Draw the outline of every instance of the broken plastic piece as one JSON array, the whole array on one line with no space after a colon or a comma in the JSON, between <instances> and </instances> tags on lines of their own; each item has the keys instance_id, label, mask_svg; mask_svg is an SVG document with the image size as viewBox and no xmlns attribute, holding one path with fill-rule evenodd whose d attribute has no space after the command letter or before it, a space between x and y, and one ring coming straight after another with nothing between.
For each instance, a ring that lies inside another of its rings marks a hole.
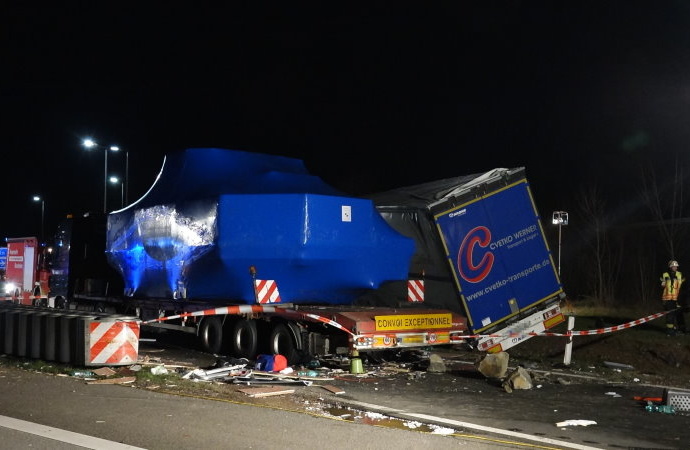
<instances>
[{"instance_id":1,"label":"broken plastic piece","mask_svg":"<svg viewBox=\"0 0 690 450\"><path fill-rule=\"evenodd\" d=\"M168 370L162 365L158 365L160 366L155 366L151 368L151 373L155 375L160 375L167 374L168 372Z\"/></svg>"},{"instance_id":2,"label":"broken plastic piece","mask_svg":"<svg viewBox=\"0 0 690 450\"><path fill-rule=\"evenodd\" d=\"M574 419L556 423L556 426L560 427L571 426L584 426L595 425L598 423L597 422L589 420L584 420Z\"/></svg>"},{"instance_id":3,"label":"broken plastic piece","mask_svg":"<svg viewBox=\"0 0 690 450\"><path fill-rule=\"evenodd\" d=\"M632 365L617 363L614 362L604 361L604 365L611 368L618 369L622 369L631 370L635 368Z\"/></svg>"}]
</instances>

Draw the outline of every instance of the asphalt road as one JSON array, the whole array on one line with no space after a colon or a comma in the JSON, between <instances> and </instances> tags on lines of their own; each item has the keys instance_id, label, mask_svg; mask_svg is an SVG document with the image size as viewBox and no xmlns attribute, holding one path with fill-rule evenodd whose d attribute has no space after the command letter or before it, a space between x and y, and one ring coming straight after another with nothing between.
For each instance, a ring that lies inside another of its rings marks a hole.
<instances>
[{"instance_id":1,"label":"asphalt road","mask_svg":"<svg viewBox=\"0 0 690 450\"><path fill-rule=\"evenodd\" d=\"M534 443L548 443L558 446L585 446L599 448L687 448L690 440L689 416L647 412L635 396L660 397L664 390L660 387L630 386L587 380L569 380L569 376L562 376L562 380L573 381L573 385L544 381L529 390L514 390L511 394L484 379L452 374L428 374L423 379L410 381L398 377L377 382L345 382L343 401L364 401L370 405L385 405L387 414L398 417L419 418L422 413L427 422L453 427L456 431L469 433L484 432L491 436L503 436L507 438L530 436L534 438ZM558 422L593 421L591 425L557 426Z\"/></svg>"},{"instance_id":2,"label":"asphalt road","mask_svg":"<svg viewBox=\"0 0 690 450\"><path fill-rule=\"evenodd\" d=\"M4 367L0 371L0 448L66 449L89 448L102 450L149 449L222 449L229 448L284 449L324 448L343 449L416 449L423 448L448 449L460 447L486 449L497 447L493 443L474 442L458 437L385 427L378 427L270 408L195 398L186 398L118 385L89 385L78 378L57 376Z\"/></svg>"},{"instance_id":3,"label":"asphalt road","mask_svg":"<svg viewBox=\"0 0 690 450\"><path fill-rule=\"evenodd\" d=\"M686 448L690 440L689 413L668 414L647 412L635 396L659 397L663 394L664 386L647 386L640 382L614 383L565 370L546 373L533 371L534 388L508 393L497 383L483 377L471 366L450 351L441 354L448 367L444 374L416 370L383 373L367 363L364 375L341 374L327 383L340 387L344 393L335 395L315 386L295 387L295 398L303 413L274 408L179 396L115 385L90 385L81 379L31 372L5 367L0 368L0 448L125 448L116 444L144 448L290 448L321 447L350 449L357 448L478 448L636 448L675 449ZM190 366L207 367L218 358L159 340L155 342L140 341L140 357L154 355L166 364L183 363ZM573 421L589 421L587 426L575 425Z\"/></svg>"},{"instance_id":4,"label":"asphalt road","mask_svg":"<svg viewBox=\"0 0 690 450\"><path fill-rule=\"evenodd\" d=\"M328 405L337 405L375 412L409 421L419 421L453 429L456 433L481 436L500 440L529 442L555 448L658 448L675 449L687 448L690 441L690 412L680 411L674 415L646 411L643 403L633 397L662 397L666 386L645 385L643 380L612 383L605 379L564 369L548 371L532 370L534 388L507 393L497 382L484 378L469 362L458 359L461 355L449 350L439 352L447 366L445 374L412 370L408 373L377 374L375 365L364 367L371 375L354 376L347 374L328 382L342 388L343 394L329 394L316 387L297 387L297 393L304 392ZM215 359L212 355L167 347L161 356L203 367ZM140 353L153 345L142 343ZM557 426L565 421L569 425Z\"/></svg>"}]
</instances>

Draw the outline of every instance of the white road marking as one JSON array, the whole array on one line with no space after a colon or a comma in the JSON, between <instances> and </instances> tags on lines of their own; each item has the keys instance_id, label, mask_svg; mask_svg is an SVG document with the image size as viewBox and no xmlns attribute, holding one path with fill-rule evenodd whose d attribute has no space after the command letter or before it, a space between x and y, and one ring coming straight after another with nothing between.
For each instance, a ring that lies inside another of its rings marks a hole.
<instances>
[{"instance_id":1,"label":"white road marking","mask_svg":"<svg viewBox=\"0 0 690 450\"><path fill-rule=\"evenodd\" d=\"M522 433L460 421L424 414L413 413L405 411L363 402L348 402L349 405L355 405L364 408L396 415L399 417L404 416L422 420L426 423L440 423L458 428L465 428L470 429L523 439L529 441L544 443L581 450L601 450L597 447L592 447L584 445L547 438L540 437Z\"/></svg>"},{"instance_id":2,"label":"white road marking","mask_svg":"<svg viewBox=\"0 0 690 450\"><path fill-rule=\"evenodd\" d=\"M0 415L0 426L11 429L63 442L80 446L91 449L104 450L145 450L137 447L73 432L30 422Z\"/></svg>"}]
</instances>

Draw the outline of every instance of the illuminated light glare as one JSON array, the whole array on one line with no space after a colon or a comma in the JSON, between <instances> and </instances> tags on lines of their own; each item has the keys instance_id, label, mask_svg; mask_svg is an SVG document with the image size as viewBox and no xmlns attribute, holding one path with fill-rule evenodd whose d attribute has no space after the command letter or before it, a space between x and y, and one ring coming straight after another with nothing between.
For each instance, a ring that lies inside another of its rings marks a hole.
<instances>
[{"instance_id":1,"label":"illuminated light glare","mask_svg":"<svg viewBox=\"0 0 690 450\"><path fill-rule=\"evenodd\" d=\"M12 293L17 287L15 284L10 282L11 283L6 283L5 288L5 293Z\"/></svg>"}]
</instances>

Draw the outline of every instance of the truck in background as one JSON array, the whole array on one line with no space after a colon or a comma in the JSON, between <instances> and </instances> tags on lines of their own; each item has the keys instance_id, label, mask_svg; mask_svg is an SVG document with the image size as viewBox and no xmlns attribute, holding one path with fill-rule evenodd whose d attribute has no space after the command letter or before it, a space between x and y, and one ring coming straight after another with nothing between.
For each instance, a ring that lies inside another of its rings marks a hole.
<instances>
[{"instance_id":1,"label":"truck in background","mask_svg":"<svg viewBox=\"0 0 690 450\"><path fill-rule=\"evenodd\" d=\"M147 194L130 206L102 217L70 218L58 236L63 245L55 245L53 277L62 286L51 293L51 305L64 308L108 310L139 316L146 327L195 333L206 351L253 359L259 353L281 353L293 362L301 356L444 345L475 341L480 351L501 351L565 320L558 306L563 293L522 168L503 169L394 190L364 198L351 197L337 191L306 171L300 159L220 149L190 149L167 156L158 178ZM87 248L111 265L110 277L97 278L95 259L87 263ZM106 236L100 245L78 234L89 229Z\"/></svg>"},{"instance_id":2,"label":"truck in background","mask_svg":"<svg viewBox=\"0 0 690 450\"><path fill-rule=\"evenodd\" d=\"M6 263L4 273L4 299L18 304L42 306L47 306L50 271L48 267L51 248L40 246L37 237L6 238Z\"/></svg>"},{"instance_id":3,"label":"truck in background","mask_svg":"<svg viewBox=\"0 0 690 450\"><path fill-rule=\"evenodd\" d=\"M120 304L124 289L122 277L108 262L105 254L107 214L90 212L76 217L69 213L59 224L52 241L52 256L50 264L49 295L49 306L61 309L69 309L79 307L104 313L108 305Z\"/></svg>"}]
</instances>

